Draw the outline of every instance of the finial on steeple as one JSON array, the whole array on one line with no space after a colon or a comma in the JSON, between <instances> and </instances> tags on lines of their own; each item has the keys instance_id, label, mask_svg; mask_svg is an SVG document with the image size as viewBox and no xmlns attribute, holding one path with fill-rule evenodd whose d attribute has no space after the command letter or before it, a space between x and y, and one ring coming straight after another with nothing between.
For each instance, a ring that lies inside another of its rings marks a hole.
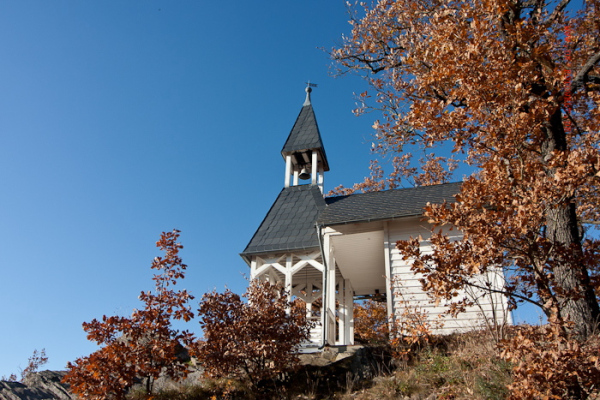
<instances>
[{"instance_id":1,"label":"finial on steeple","mask_svg":"<svg viewBox=\"0 0 600 400\"><path fill-rule=\"evenodd\" d=\"M306 81L307 86L305 90L307 94L306 97L305 101L303 105L303 106L310 105L311 103L310 94L312 91L312 87L317 87L317 84L311 83L310 84L310 79L307 83Z\"/></svg>"}]
</instances>

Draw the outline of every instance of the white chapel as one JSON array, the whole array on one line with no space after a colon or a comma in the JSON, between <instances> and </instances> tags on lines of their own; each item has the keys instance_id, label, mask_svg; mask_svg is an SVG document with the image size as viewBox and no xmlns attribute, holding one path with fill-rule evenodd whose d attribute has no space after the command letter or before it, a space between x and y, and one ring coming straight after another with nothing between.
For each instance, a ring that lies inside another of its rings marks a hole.
<instances>
[{"instance_id":1,"label":"white chapel","mask_svg":"<svg viewBox=\"0 0 600 400\"><path fill-rule=\"evenodd\" d=\"M510 323L510 314L506 310L506 299L497 293L469 292L460 295L471 296L476 304L456 318L445 316L443 304L436 303L423 291L417 275L411 271L410 262L404 261L395 246L396 241L420 236L427 239L431 233L431 227L423 218L423 210L427 203L453 202L461 183L455 183L327 197L323 193L324 173L329 171L329 165L311 101L311 85L306 88L306 99L281 152L285 162L284 187L241 255L251 268L250 279L263 279L284 284L291 296L303 299L307 305L307 313L316 323L308 347L320 348L326 345L354 345L353 318L353 300L369 298L386 302L389 316L400 316L407 304L421 308L433 320L439 321L437 333L468 330L481 325L484 318L500 323ZM491 288L505 284L500 272L484 277ZM423 251L429 245L426 239L422 243ZM461 235L454 230L453 235Z\"/></svg>"}]
</instances>

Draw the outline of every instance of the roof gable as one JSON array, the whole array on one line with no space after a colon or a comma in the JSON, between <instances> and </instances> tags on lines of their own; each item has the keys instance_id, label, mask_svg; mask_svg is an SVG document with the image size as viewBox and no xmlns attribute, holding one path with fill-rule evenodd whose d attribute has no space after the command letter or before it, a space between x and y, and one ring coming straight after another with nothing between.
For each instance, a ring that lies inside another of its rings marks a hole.
<instances>
[{"instance_id":1,"label":"roof gable","mask_svg":"<svg viewBox=\"0 0 600 400\"><path fill-rule=\"evenodd\" d=\"M319 248L319 240L316 230L316 222L319 215L325 207L325 201L319 188L315 185L301 185L284 188L279 195L247 246L241 254L245 255L314 248Z\"/></svg>"}]
</instances>

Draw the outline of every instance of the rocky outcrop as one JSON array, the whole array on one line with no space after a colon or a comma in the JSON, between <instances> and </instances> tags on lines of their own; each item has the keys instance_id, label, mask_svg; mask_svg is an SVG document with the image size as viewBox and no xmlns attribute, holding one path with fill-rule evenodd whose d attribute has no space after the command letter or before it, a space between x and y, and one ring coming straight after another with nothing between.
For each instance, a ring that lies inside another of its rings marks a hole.
<instances>
[{"instance_id":1,"label":"rocky outcrop","mask_svg":"<svg viewBox=\"0 0 600 400\"><path fill-rule=\"evenodd\" d=\"M24 383L0 381L0 400L75 400L76 396L71 394L67 385L60 382L66 372L62 371L42 371L29 374L24 378Z\"/></svg>"},{"instance_id":2,"label":"rocky outcrop","mask_svg":"<svg viewBox=\"0 0 600 400\"><path fill-rule=\"evenodd\" d=\"M370 381L382 371L390 369L390 359L385 348L356 346L340 346L336 347L327 347L320 352L300 355L301 363L300 369L292 373L284 374L280 377L288 387L291 392L304 393L334 393L338 390L342 392L368 385ZM0 381L0 400L76 400L77 396L70 393L68 385L62 384L61 380L67 372L49 371L43 371L30 374L25 378L24 383ZM166 377L161 377L155 381L153 386L156 391L167 391L176 389L182 386L194 386L200 382L203 374L202 367L195 365L192 359L193 370L186 379L180 382L176 382ZM144 381L140 380L132 389L144 388Z\"/></svg>"},{"instance_id":3,"label":"rocky outcrop","mask_svg":"<svg viewBox=\"0 0 600 400\"><path fill-rule=\"evenodd\" d=\"M299 370L289 376L288 385L293 388L300 388L299 392L331 393L342 392L361 387L368 384L372 379L383 371L390 370L391 361L389 353L384 347L354 345L352 346L342 346L326 347L321 353L306 354L300 356L302 366Z\"/></svg>"}]
</instances>

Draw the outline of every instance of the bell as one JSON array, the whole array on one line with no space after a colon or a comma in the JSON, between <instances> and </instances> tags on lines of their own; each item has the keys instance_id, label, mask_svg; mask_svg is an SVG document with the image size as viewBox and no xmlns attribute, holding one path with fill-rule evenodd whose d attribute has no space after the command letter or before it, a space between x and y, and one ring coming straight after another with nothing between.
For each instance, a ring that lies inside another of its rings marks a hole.
<instances>
[{"instance_id":1,"label":"bell","mask_svg":"<svg viewBox=\"0 0 600 400\"><path fill-rule=\"evenodd\" d=\"M311 176L307 169L308 168L303 168L300 173L299 176L300 179L305 180L311 179L310 178Z\"/></svg>"}]
</instances>

